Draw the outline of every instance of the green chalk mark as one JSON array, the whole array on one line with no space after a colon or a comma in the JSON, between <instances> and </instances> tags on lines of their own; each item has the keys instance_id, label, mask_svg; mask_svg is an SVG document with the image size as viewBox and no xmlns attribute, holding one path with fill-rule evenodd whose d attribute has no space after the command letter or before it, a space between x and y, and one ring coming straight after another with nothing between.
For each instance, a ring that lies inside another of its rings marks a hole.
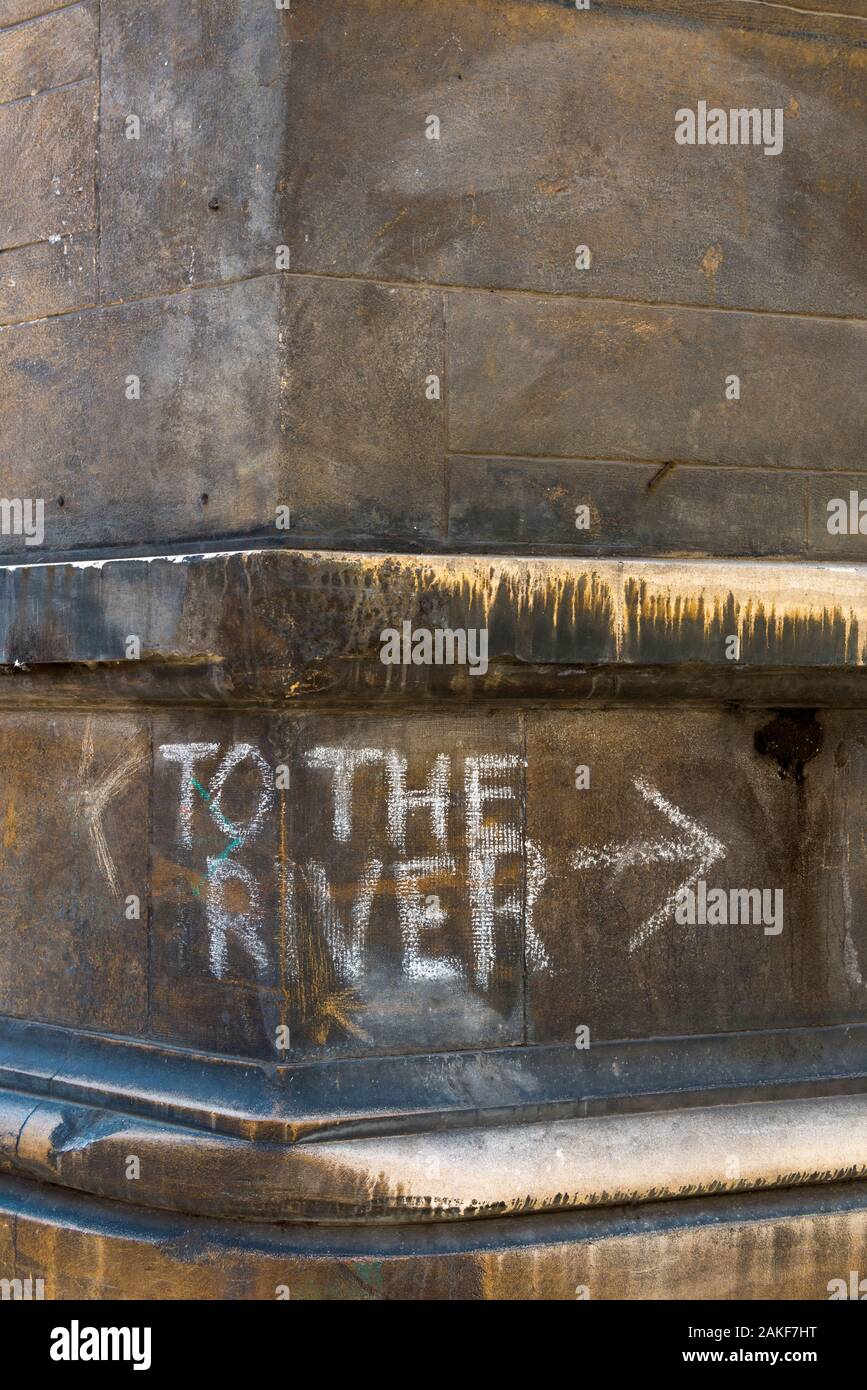
<instances>
[{"instance_id":1,"label":"green chalk mark","mask_svg":"<svg viewBox=\"0 0 867 1390\"><path fill-rule=\"evenodd\" d=\"M241 845L242 841L240 838L236 838L215 858L220 861L230 854L233 850Z\"/></svg>"},{"instance_id":2,"label":"green chalk mark","mask_svg":"<svg viewBox=\"0 0 867 1390\"><path fill-rule=\"evenodd\" d=\"M242 839L239 837L232 840L215 859L219 861L224 859L236 848L242 844ZM208 792L197 779L191 778L192 785L206 803L210 803L211 798ZM224 833L231 834L233 828L218 811L215 818ZM198 888L193 887L192 892L197 898L201 896ZM206 874L206 878L210 878L210 870Z\"/></svg>"}]
</instances>

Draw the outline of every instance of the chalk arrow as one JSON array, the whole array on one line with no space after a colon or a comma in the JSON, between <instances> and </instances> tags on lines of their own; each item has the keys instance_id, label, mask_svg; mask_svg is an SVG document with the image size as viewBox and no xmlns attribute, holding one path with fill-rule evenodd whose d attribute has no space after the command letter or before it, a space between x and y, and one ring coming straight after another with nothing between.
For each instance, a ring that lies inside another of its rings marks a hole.
<instances>
[{"instance_id":1,"label":"chalk arrow","mask_svg":"<svg viewBox=\"0 0 867 1390\"><path fill-rule=\"evenodd\" d=\"M657 863L693 863L693 870L641 926L631 940L629 950L633 951L645 944L673 912L680 895L693 887L726 852L726 847L704 827L673 804L643 778L635 778L634 785L644 799L665 815L678 834L670 837L606 845L599 849L577 849L571 857L572 867L578 869L606 867L618 872L627 867L651 865Z\"/></svg>"},{"instance_id":2,"label":"chalk arrow","mask_svg":"<svg viewBox=\"0 0 867 1390\"><path fill-rule=\"evenodd\" d=\"M115 865L104 834L102 816L110 801L120 793L138 769L148 762L148 753L138 734L133 736L102 775L91 783L85 783L85 779L91 772L94 759L93 718L88 716L85 728L78 773L79 782L83 784L76 795L77 804L84 817L92 847L99 867L113 895L119 895Z\"/></svg>"}]
</instances>

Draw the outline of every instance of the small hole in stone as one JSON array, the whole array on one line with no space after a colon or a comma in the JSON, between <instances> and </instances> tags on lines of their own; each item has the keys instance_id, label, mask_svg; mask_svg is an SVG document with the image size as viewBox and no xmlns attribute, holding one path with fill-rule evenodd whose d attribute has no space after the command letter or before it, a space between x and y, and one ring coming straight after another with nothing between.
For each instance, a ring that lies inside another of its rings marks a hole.
<instances>
[{"instance_id":1,"label":"small hole in stone","mask_svg":"<svg viewBox=\"0 0 867 1390\"><path fill-rule=\"evenodd\" d=\"M62 496L58 498L58 506L63 507L65 503L65 500L63 496Z\"/></svg>"},{"instance_id":2,"label":"small hole in stone","mask_svg":"<svg viewBox=\"0 0 867 1390\"><path fill-rule=\"evenodd\" d=\"M201 500L202 504L207 504L209 500L209 494L204 492L201 496Z\"/></svg>"},{"instance_id":3,"label":"small hole in stone","mask_svg":"<svg viewBox=\"0 0 867 1390\"><path fill-rule=\"evenodd\" d=\"M216 197L211 198L208 204L209 209L213 211L218 211L220 208L220 202L219 198L215 196Z\"/></svg>"}]
</instances>

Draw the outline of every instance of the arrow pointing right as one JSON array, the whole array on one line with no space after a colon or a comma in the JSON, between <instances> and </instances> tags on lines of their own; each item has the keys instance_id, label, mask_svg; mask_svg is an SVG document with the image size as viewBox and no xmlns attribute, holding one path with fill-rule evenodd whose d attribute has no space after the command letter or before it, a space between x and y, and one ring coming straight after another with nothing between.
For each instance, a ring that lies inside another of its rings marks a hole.
<instances>
[{"instance_id":1,"label":"arrow pointing right","mask_svg":"<svg viewBox=\"0 0 867 1390\"><path fill-rule=\"evenodd\" d=\"M570 860L573 869L608 867L616 873L627 867L651 865L655 863L694 863L693 870L640 927L630 942L630 952L640 948L661 927L674 910L680 894L693 887L715 863L726 855L726 847L704 827L672 803L643 778L636 778L633 783L643 798L666 816L680 836L609 844L599 849L576 849Z\"/></svg>"}]
</instances>

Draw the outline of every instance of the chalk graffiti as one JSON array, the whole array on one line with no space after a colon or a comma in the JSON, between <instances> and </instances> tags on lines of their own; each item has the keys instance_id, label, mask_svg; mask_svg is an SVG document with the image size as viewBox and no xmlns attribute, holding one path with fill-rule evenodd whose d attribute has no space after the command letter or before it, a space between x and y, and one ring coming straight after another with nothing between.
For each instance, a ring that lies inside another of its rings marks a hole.
<instances>
[{"instance_id":1,"label":"chalk graffiti","mask_svg":"<svg viewBox=\"0 0 867 1390\"><path fill-rule=\"evenodd\" d=\"M460 962L452 958L434 957L425 953L423 946L423 935L426 930L444 926L446 918L437 900L431 912L419 884L425 880L439 882L443 875L454 874L457 869L455 858L449 854L396 863L394 868L402 933L404 972L409 979L459 979L463 973Z\"/></svg>"},{"instance_id":2,"label":"chalk graffiti","mask_svg":"<svg viewBox=\"0 0 867 1390\"><path fill-rule=\"evenodd\" d=\"M318 746L308 751L306 755L307 767L331 771L334 775L333 789L334 803L333 833L335 840L346 843L352 838L352 794L355 771L360 767L381 761L384 750L371 748L354 749Z\"/></svg>"},{"instance_id":3,"label":"chalk graffiti","mask_svg":"<svg viewBox=\"0 0 867 1390\"><path fill-rule=\"evenodd\" d=\"M693 863L693 870L643 923L631 939L630 951L639 948L672 916L682 894L693 887L718 860L725 857L726 847L705 828L674 805L643 778L635 778L633 784L643 798L661 812L680 833L679 839L672 837L607 845L595 850L577 849L572 857L572 868L582 869L603 866L617 873L632 865L650 865L654 863Z\"/></svg>"},{"instance_id":4,"label":"chalk graffiti","mask_svg":"<svg viewBox=\"0 0 867 1390\"><path fill-rule=\"evenodd\" d=\"M382 861L372 860L364 869L351 910L351 924L349 928L344 927L334 903L331 886L324 866L316 860L309 860L304 874L311 888L315 910L339 977L344 984L355 983L363 974L366 937L374 897L382 872ZM294 927L294 912L290 922Z\"/></svg>"},{"instance_id":5,"label":"chalk graffiti","mask_svg":"<svg viewBox=\"0 0 867 1390\"><path fill-rule=\"evenodd\" d=\"M398 857L371 856L361 870L347 922L338 907L328 867L318 858L276 863L283 924L283 961L290 979L298 979L297 921L299 881L329 954L337 979L346 986L357 982L364 973L372 908L387 872L400 933L402 970L407 979L443 980L468 977L481 992L489 988L496 965L498 923L523 936L525 958L530 969L547 969L550 959L533 927L533 910L550 876L543 853L522 831L517 780L525 761L514 754L465 756L461 799L465 824L461 862L448 845L448 819L452 803L453 761L446 752L435 755L420 787L408 786L407 757L395 748L317 745L303 752L302 763L310 772L324 774L321 793L328 799L330 830L337 847L351 844L355 830L353 799L357 773L364 768L381 768L384 789L385 843ZM232 744L209 779L201 766L221 755L221 747L213 742L161 744L162 758L179 769L177 839L185 849L193 849L193 809L198 799L228 842L219 854L206 856L206 906L210 969L220 979L227 973L229 939L237 941L262 976L267 971L266 925L263 918L260 887L251 871L233 857L255 840L275 806L274 774L260 751L250 743ZM467 897L470 926L470 959L466 964L455 954L432 950L428 944L447 927L450 917L433 890L447 881ZM246 762L258 772L260 794L252 811L243 821L231 820L223 808L223 794L232 772ZM427 819L436 853L407 855L407 825L411 817ZM500 866L508 859L519 865L518 885L507 891L499 885ZM230 887L246 889L246 906L238 912L227 905Z\"/></svg>"},{"instance_id":6,"label":"chalk graffiti","mask_svg":"<svg viewBox=\"0 0 867 1390\"><path fill-rule=\"evenodd\" d=\"M104 834L102 819L109 802L119 794L137 770L144 767L148 761L147 744L135 734L127 746L100 776L91 782L87 781L92 769L94 755L93 718L89 717L86 722L78 771L78 780L82 785L77 795L97 863L113 896L120 896L115 865Z\"/></svg>"},{"instance_id":7,"label":"chalk graffiti","mask_svg":"<svg viewBox=\"0 0 867 1390\"><path fill-rule=\"evenodd\" d=\"M225 976L228 960L228 936L235 934L263 976L268 968L268 957L261 936L262 916L259 887L252 873L244 866L225 856L208 857L207 866L209 884L207 896L207 916L210 966L217 979ZM228 910L225 901L225 887L231 881L240 882L248 894L248 908L242 912Z\"/></svg>"},{"instance_id":8,"label":"chalk graffiti","mask_svg":"<svg viewBox=\"0 0 867 1390\"><path fill-rule=\"evenodd\" d=\"M281 830L281 852L273 861L279 906L280 963L289 982L300 981L299 922L313 923L327 957L335 990L357 986L368 968L374 908L385 901L399 935L401 971L407 980L462 981L483 994L491 989L504 941L518 942L528 972L550 970L550 955L534 924L535 910L553 877L547 858L523 825L522 790L525 759L514 753L463 754L462 776L448 753L437 753L425 768L419 785L409 785L407 756L396 748L318 744L301 752L300 763L310 781L304 796L304 816L323 815L340 864L318 854L293 858L284 846L285 826ZM264 912L262 885L251 867L237 858L281 810L272 767L255 744L235 743L224 752L215 742L161 744L163 760L179 769L177 839L186 850L194 849L193 806L202 805L226 843L218 853L203 850L209 966L217 979L227 976L230 940L246 955L258 977L265 979L269 968L269 934ZM671 828L666 835L573 850L569 864L580 871L603 868L615 877L630 867L689 864L690 872L634 932L629 950L641 948L674 912L678 899L727 854L724 844L641 777L632 781L641 798L663 816ZM246 795L253 805L243 817L226 812L223 798L231 778L243 765L246 769ZM354 806L358 776L367 768L363 810ZM410 823L415 845L423 831L431 849L408 851ZM118 772L109 774L104 796L117 786ZM380 786L380 803L371 805L371 786ZM220 758L210 777L202 768ZM347 871L346 853L356 855Z\"/></svg>"}]
</instances>

